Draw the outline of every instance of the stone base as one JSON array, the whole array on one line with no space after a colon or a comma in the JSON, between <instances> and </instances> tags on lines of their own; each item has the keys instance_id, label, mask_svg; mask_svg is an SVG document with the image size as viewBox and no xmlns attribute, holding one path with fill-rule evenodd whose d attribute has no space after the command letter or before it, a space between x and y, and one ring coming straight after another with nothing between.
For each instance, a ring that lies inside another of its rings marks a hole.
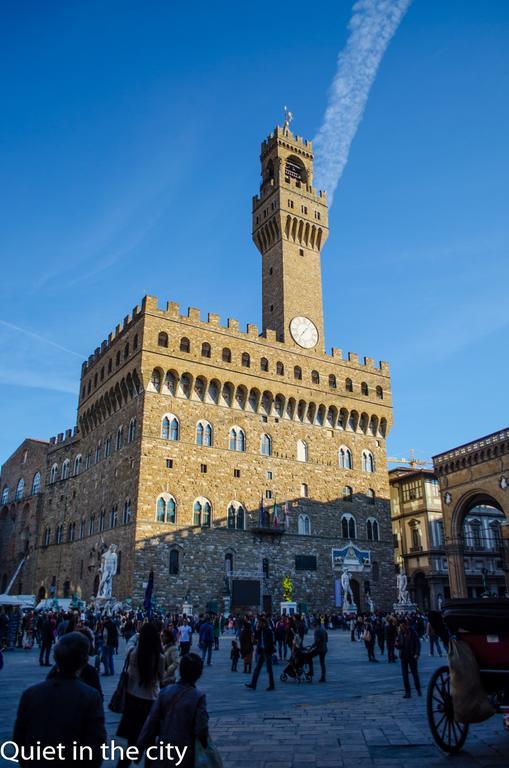
<instances>
[{"instance_id":1,"label":"stone base","mask_svg":"<svg viewBox=\"0 0 509 768\"><path fill-rule=\"evenodd\" d=\"M417 609L417 605L413 603L399 604L401 603L393 603L393 612L397 614L415 612Z\"/></svg>"},{"instance_id":2,"label":"stone base","mask_svg":"<svg viewBox=\"0 0 509 768\"><path fill-rule=\"evenodd\" d=\"M292 601L286 601L280 603L280 609L281 615L285 615L289 616L297 614L297 603Z\"/></svg>"},{"instance_id":3,"label":"stone base","mask_svg":"<svg viewBox=\"0 0 509 768\"><path fill-rule=\"evenodd\" d=\"M346 604L343 604L342 609L342 613L345 614L356 614L358 613L358 609L356 604L354 603L350 603Z\"/></svg>"}]
</instances>

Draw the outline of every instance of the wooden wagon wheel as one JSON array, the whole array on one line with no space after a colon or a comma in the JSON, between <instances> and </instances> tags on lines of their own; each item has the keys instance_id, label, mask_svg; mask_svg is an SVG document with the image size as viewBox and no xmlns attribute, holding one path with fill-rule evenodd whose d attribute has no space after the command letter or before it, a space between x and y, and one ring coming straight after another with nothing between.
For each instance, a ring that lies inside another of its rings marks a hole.
<instances>
[{"instance_id":1,"label":"wooden wagon wheel","mask_svg":"<svg viewBox=\"0 0 509 768\"><path fill-rule=\"evenodd\" d=\"M442 666L436 670L429 681L427 695L427 716L432 735L439 748L450 754L458 753L462 749L468 734L468 724L459 723L454 720L453 702L450 690L450 674L447 666Z\"/></svg>"}]
</instances>

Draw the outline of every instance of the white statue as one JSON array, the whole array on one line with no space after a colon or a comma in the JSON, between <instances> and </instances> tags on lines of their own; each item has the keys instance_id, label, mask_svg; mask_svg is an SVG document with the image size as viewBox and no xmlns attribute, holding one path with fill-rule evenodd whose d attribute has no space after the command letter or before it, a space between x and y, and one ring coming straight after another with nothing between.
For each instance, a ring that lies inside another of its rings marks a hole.
<instances>
[{"instance_id":1,"label":"white statue","mask_svg":"<svg viewBox=\"0 0 509 768\"><path fill-rule=\"evenodd\" d=\"M442 612L443 598L441 594L438 597L437 601L438 605L438 610Z\"/></svg>"},{"instance_id":2,"label":"white statue","mask_svg":"<svg viewBox=\"0 0 509 768\"><path fill-rule=\"evenodd\" d=\"M349 606L355 603L353 594L352 589L350 583L350 572L346 568L341 575L341 583L343 594L343 610L346 610Z\"/></svg>"},{"instance_id":3,"label":"white statue","mask_svg":"<svg viewBox=\"0 0 509 768\"><path fill-rule=\"evenodd\" d=\"M371 614L374 614L375 610L374 602L373 601L371 597L368 593L367 600Z\"/></svg>"},{"instance_id":4,"label":"white statue","mask_svg":"<svg viewBox=\"0 0 509 768\"><path fill-rule=\"evenodd\" d=\"M117 565L118 557L116 553L117 549L117 545L111 544L109 548L104 553L101 558L100 575L100 579L97 597L102 598L110 598L112 595L112 578L117 572Z\"/></svg>"},{"instance_id":5,"label":"white statue","mask_svg":"<svg viewBox=\"0 0 509 768\"><path fill-rule=\"evenodd\" d=\"M409 595L407 587L407 577L403 569L397 576L398 602L398 604L403 605L410 604Z\"/></svg>"}]
</instances>

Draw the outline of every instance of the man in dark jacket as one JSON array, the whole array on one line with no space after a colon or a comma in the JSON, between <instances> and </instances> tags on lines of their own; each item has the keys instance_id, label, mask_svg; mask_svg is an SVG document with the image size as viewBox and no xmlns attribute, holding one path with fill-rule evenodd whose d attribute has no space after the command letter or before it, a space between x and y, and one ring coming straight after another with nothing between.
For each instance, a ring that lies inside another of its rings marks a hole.
<instances>
[{"instance_id":1,"label":"man in dark jacket","mask_svg":"<svg viewBox=\"0 0 509 768\"><path fill-rule=\"evenodd\" d=\"M100 694L79 679L78 674L87 662L89 645L87 639L79 633L72 632L62 637L55 647L56 674L45 681L30 687L21 696L12 738L17 745L25 747L25 754L29 754L29 748L39 745L55 747L62 743L62 755L69 763L73 762L73 743L91 748L92 759L86 749L86 763L92 768L98 768L102 762L100 746L106 739L103 706ZM36 768L46 764L48 760L19 760L21 766Z\"/></svg>"},{"instance_id":2,"label":"man in dark jacket","mask_svg":"<svg viewBox=\"0 0 509 768\"><path fill-rule=\"evenodd\" d=\"M321 675L319 682L326 683L326 675L325 658L328 648L328 634L323 624L319 620L314 632L314 639L312 651L310 655L312 659L317 656L319 657L321 671ZM312 675L312 665L310 669Z\"/></svg>"},{"instance_id":3,"label":"man in dark jacket","mask_svg":"<svg viewBox=\"0 0 509 768\"><path fill-rule=\"evenodd\" d=\"M210 666L211 664L212 651L214 640L214 629L207 614L200 626L199 633L199 642L202 653L202 661L205 661L205 657L207 656L207 665Z\"/></svg>"},{"instance_id":4,"label":"man in dark jacket","mask_svg":"<svg viewBox=\"0 0 509 768\"><path fill-rule=\"evenodd\" d=\"M105 671L104 675L106 676L114 674L114 667L113 656L114 652L118 646L118 630L110 615L106 621L104 627L103 664L104 662Z\"/></svg>"},{"instance_id":5,"label":"man in dark jacket","mask_svg":"<svg viewBox=\"0 0 509 768\"><path fill-rule=\"evenodd\" d=\"M245 683L246 687L255 690L258 678L264 663L266 664L267 671L269 678L269 686L266 690L270 691L275 689L272 662L272 658L275 648L274 636L272 631L267 625L265 618L261 617L258 622L257 628L255 632L255 639L257 650L257 660L251 683Z\"/></svg>"},{"instance_id":6,"label":"man in dark jacket","mask_svg":"<svg viewBox=\"0 0 509 768\"><path fill-rule=\"evenodd\" d=\"M421 696L421 687L418 672L418 660L420 653L420 643L419 638L414 628L405 621L401 622L397 643L397 647L399 650L403 680L405 691L404 698L411 698L411 691L409 677L409 669L412 674L415 686L418 696Z\"/></svg>"},{"instance_id":7,"label":"man in dark jacket","mask_svg":"<svg viewBox=\"0 0 509 768\"><path fill-rule=\"evenodd\" d=\"M49 659L52 645L54 641L53 626L48 614L47 613L41 625L40 632L41 642L39 660L40 665L45 666L50 666Z\"/></svg>"}]
</instances>

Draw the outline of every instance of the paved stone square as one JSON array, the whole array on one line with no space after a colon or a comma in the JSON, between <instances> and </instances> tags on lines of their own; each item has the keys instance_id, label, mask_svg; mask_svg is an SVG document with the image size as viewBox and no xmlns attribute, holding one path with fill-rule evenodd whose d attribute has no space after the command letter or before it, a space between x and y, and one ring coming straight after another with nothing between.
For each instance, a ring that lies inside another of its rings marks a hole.
<instances>
[{"instance_id":1,"label":"paved stone square","mask_svg":"<svg viewBox=\"0 0 509 768\"><path fill-rule=\"evenodd\" d=\"M444 755L434 746L428 728L425 709L425 697L403 700L399 664L389 665L382 655L378 664L368 663L363 643L351 643L349 633L329 632L328 679L327 684L279 682L282 665L275 667L276 691L267 693L267 676L263 670L256 693L243 687L249 678L241 672L230 672L229 652L231 637L223 636L220 651L213 653L213 665L205 670L200 686L207 694L211 733L222 754L226 768L248 765L253 768L362 768L373 765L387 768L456 766L478 768L509 767L509 734L503 731L501 717L497 716L480 725L472 726L465 748L460 755L452 758ZM46 670L38 666L38 656L35 650L6 652L4 669L0 674L0 740L10 739L19 695L25 687L44 678ZM435 667L443 660L427 656L427 647L423 647L420 667L423 689ZM108 732L113 738L119 718L105 708ZM119 675L114 678L102 678L106 702L110 697ZM123 646L116 660L116 672L120 670L123 659ZM0 761L2 767L14 764Z\"/></svg>"}]
</instances>

